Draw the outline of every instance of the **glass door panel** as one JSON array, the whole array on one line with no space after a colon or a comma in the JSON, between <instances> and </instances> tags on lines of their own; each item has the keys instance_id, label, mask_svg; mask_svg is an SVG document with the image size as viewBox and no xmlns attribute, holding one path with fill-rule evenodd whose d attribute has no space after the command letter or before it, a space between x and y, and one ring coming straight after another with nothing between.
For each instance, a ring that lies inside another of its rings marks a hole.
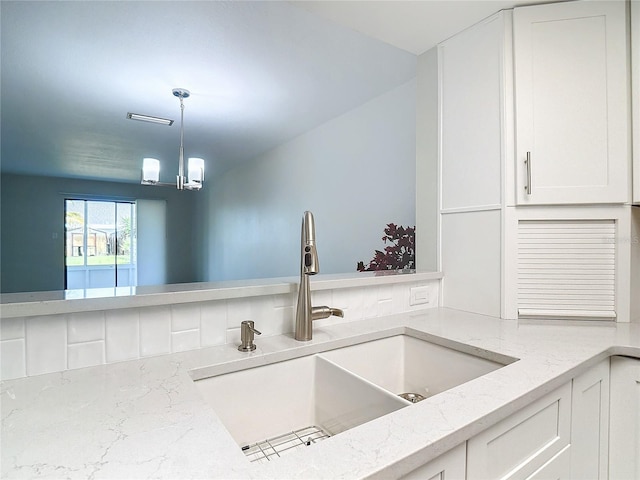
<instances>
[{"instance_id":1,"label":"glass door panel","mask_svg":"<svg viewBox=\"0 0 640 480\"><path fill-rule=\"evenodd\" d=\"M136 282L136 262L135 233L132 229L135 221L135 204L123 202L66 199L65 204L65 268L65 289L100 288L122 286L134 286Z\"/></svg>"},{"instance_id":2,"label":"glass door panel","mask_svg":"<svg viewBox=\"0 0 640 480\"><path fill-rule=\"evenodd\" d=\"M136 263L135 254L136 250L135 245L135 211L134 204L130 203L116 203L116 231L114 237L114 243L116 266L116 286L132 286L136 285Z\"/></svg>"}]
</instances>

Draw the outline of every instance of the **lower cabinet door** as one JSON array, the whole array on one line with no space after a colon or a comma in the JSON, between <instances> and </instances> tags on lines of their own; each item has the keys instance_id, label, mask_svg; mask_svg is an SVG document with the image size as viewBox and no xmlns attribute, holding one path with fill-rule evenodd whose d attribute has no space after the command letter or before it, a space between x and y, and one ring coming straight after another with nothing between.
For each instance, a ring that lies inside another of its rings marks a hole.
<instances>
[{"instance_id":1,"label":"lower cabinet door","mask_svg":"<svg viewBox=\"0 0 640 480\"><path fill-rule=\"evenodd\" d=\"M640 359L626 357L614 356L611 360L610 418L609 459L609 480L617 480L640 479Z\"/></svg>"},{"instance_id":2,"label":"lower cabinet door","mask_svg":"<svg viewBox=\"0 0 640 480\"><path fill-rule=\"evenodd\" d=\"M572 400L571 457L571 470L572 478L581 480L598 479L606 480L608 476L608 442L609 420L609 382L610 360L608 358L599 364L573 379Z\"/></svg>"},{"instance_id":3,"label":"lower cabinet door","mask_svg":"<svg viewBox=\"0 0 640 480\"><path fill-rule=\"evenodd\" d=\"M424 465L420 466L401 478L403 480L464 480L466 475L466 443L463 443L445 453Z\"/></svg>"},{"instance_id":4,"label":"lower cabinet door","mask_svg":"<svg viewBox=\"0 0 640 480\"><path fill-rule=\"evenodd\" d=\"M482 479L526 479L537 472L570 444L571 402L571 381L563 386L529 405L472 438L467 443L467 480Z\"/></svg>"},{"instance_id":5,"label":"lower cabinet door","mask_svg":"<svg viewBox=\"0 0 640 480\"><path fill-rule=\"evenodd\" d=\"M567 446L549 461L527 478L527 480L567 480L581 477L573 477L571 473L571 457L570 453L571 446Z\"/></svg>"}]
</instances>

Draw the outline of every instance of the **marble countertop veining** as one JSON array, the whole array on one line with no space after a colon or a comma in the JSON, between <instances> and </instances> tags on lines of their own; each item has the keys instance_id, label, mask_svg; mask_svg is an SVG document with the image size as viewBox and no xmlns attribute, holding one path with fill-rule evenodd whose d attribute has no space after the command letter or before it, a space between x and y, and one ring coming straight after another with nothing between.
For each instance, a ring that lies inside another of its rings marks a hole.
<instances>
[{"instance_id":1,"label":"marble countertop veining","mask_svg":"<svg viewBox=\"0 0 640 480\"><path fill-rule=\"evenodd\" d=\"M557 387L611 354L625 354L640 357L640 324L567 323L555 322L540 324L504 320L445 309L432 310L316 328L312 342L300 343L285 335L257 339L258 350L244 355L229 345L2 382L0 392L2 425L1 478L172 478L273 479L396 478L434 458ZM458 341L477 351L487 351L520 359L516 362L440 394L347 431L318 444L264 464L250 464L214 412L199 395L192 378L274 362L403 332L407 329L419 331L444 345Z\"/></svg>"}]
</instances>

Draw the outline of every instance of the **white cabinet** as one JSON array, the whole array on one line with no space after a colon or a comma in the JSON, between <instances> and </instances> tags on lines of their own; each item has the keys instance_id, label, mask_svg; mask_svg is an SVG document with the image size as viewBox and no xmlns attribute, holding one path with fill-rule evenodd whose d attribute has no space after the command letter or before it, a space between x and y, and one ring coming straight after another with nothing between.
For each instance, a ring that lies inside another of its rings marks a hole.
<instances>
[{"instance_id":1,"label":"white cabinet","mask_svg":"<svg viewBox=\"0 0 640 480\"><path fill-rule=\"evenodd\" d=\"M635 204L640 204L640 1L630 1L631 28L631 46L632 88L632 113L633 159L633 199Z\"/></svg>"},{"instance_id":2,"label":"white cabinet","mask_svg":"<svg viewBox=\"0 0 640 480\"><path fill-rule=\"evenodd\" d=\"M572 395L571 444L571 478L578 479L599 479L606 480L608 476L609 403L609 358L573 380Z\"/></svg>"},{"instance_id":3,"label":"white cabinet","mask_svg":"<svg viewBox=\"0 0 640 480\"><path fill-rule=\"evenodd\" d=\"M503 125L512 121L510 100L507 93L510 83L510 69L505 66L511 56L510 44L511 12L505 11L492 16L452 37L438 46L440 142L440 264L446 276L443 286L442 306L489 315L499 316L501 309L500 299L501 281L500 263L501 253L501 207L503 203L503 167L510 137L503 132Z\"/></svg>"},{"instance_id":4,"label":"white cabinet","mask_svg":"<svg viewBox=\"0 0 640 480\"><path fill-rule=\"evenodd\" d=\"M525 479L528 480L545 480L556 479L560 480L562 479L577 478L570 475L571 467L571 459L570 455L571 451L571 447L567 446L559 453L532 474Z\"/></svg>"},{"instance_id":5,"label":"white cabinet","mask_svg":"<svg viewBox=\"0 0 640 480\"><path fill-rule=\"evenodd\" d=\"M545 318L579 320L595 319L628 322L638 318L632 303L640 301L640 296L634 294L634 277L640 264L640 243L635 240L637 236L632 229L640 218L634 219L632 210L640 210L628 205L592 206L552 206L508 207L505 212L505 241L503 245L505 260L503 291L504 310L502 314L503 318Z\"/></svg>"},{"instance_id":6,"label":"white cabinet","mask_svg":"<svg viewBox=\"0 0 640 480\"><path fill-rule=\"evenodd\" d=\"M609 465L609 479L614 480L640 479L640 359L613 356L611 360L610 416Z\"/></svg>"},{"instance_id":7,"label":"white cabinet","mask_svg":"<svg viewBox=\"0 0 640 480\"><path fill-rule=\"evenodd\" d=\"M513 479L542 478L543 467L555 470L565 468L557 478L568 478L570 473L566 456L553 463L557 456L570 446L571 410L571 383L567 384L536 401L469 440L467 446L467 480L480 479Z\"/></svg>"},{"instance_id":8,"label":"white cabinet","mask_svg":"<svg viewBox=\"0 0 640 480\"><path fill-rule=\"evenodd\" d=\"M467 480L495 478L506 479L608 479L609 393L609 360L608 358L558 389L550 393L467 441ZM640 381L640 366L637 372ZM636 402L640 396L636 395Z\"/></svg>"},{"instance_id":9,"label":"white cabinet","mask_svg":"<svg viewBox=\"0 0 640 480\"><path fill-rule=\"evenodd\" d=\"M445 274L442 286L442 306L510 319L533 318L604 319L625 322L640 319L640 296L633 294L640 284L640 244L638 237L640 218L630 207L630 160L627 4L623 0L570 2L524 7L494 15L438 45L440 194L439 199L440 270ZM635 44L640 45L638 26L640 2L632 2ZM636 165L637 193L640 202L640 165ZM640 101L636 102L636 131L640 123ZM640 74L635 73L635 91L640 91ZM640 138L634 155L640 164ZM632 49L637 64L640 48Z\"/></svg>"},{"instance_id":10,"label":"white cabinet","mask_svg":"<svg viewBox=\"0 0 640 480\"><path fill-rule=\"evenodd\" d=\"M623 203L629 202L629 109L626 5L624 1L616 0L608 2L582 1L515 8L513 18L513 32L516 126L516 200L520 205L563 204Z\"/></svg>"},{"instance_id":11,"label":"white cabinet","mask_svg":"<svg viewBox=\"0 0 640 480\"><path fill-rule=\"evenodd\" d=\"M452 37L438 46L440 113L441 134L440 147L441 178L440 199L441 209L448 213L491 207L500 207L502 200L501 167L503 162L502 135L504 99L503 87L504 39L507 28L505 22L510 21L510 12L500 12Z\"/></svg>"},{"instance_id":12,"label":"white cabinet","mask_svg":"<svg viewBox=\"0 0 640 480\"><path fill-rule=\"evenodd\" d=\"M463 443L445 453L424 465L420 466L401 478L403 480L433 480L464 479L466 474L466 443Z\"/></svg>"},{"instance_id":13,"label":"white cabinet","mask_svg":"<svg viewBox=\"0 0 640 480\"><path fill-rule=\"evenodd\" d=\"M621 480L640 479L640 360L622 357L613 357L604 360L580 375L470 439L461 445L407 474L403 479L464 479L468 480L481 479L523 480L572 479L581 480L602 479Z\"/></svg>"}]
</instances>

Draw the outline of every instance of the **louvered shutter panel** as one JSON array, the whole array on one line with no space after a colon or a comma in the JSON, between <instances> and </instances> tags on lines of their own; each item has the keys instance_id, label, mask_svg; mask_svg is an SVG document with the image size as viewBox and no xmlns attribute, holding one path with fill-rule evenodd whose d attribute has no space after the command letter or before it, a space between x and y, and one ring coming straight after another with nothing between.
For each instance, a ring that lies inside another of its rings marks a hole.
<instances>
[{"instance_id":1,"label":"louvered shutter panel","mask_svg":"<svg viewBox=\"0 0 640 480\"><path fill-rule=\"evenodd\" d=\"M615 281L616 225L615 220L520 220L518 226L518 317L544 317L586 319L615 319Z\"/></svg>"}]
</instances>

